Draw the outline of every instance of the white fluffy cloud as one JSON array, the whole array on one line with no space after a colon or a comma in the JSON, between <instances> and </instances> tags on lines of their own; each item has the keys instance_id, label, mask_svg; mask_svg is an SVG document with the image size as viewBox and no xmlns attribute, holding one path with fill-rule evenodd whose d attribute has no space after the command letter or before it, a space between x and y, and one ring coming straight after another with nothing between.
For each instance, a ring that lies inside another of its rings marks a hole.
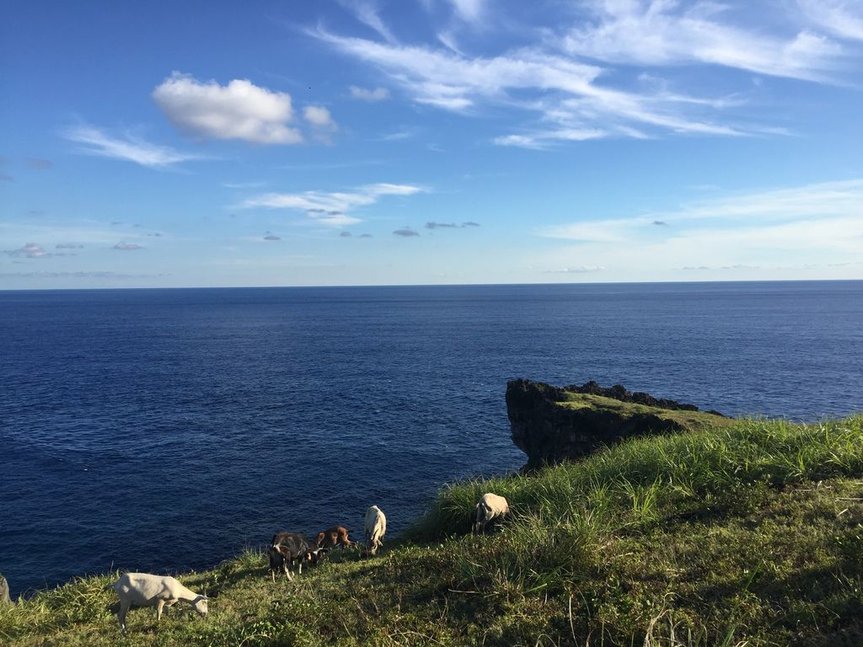
<instances>
[{"instance_id":1,"label":"white fluffy cloud","mask_svg":"<svg viewBox=\"0 0 863 647\"><path fill-rule=\"evenodd\" d=\"M333 130L337 127L328 109L320 106L306 106L303 113L306 120L315 127Z\"/></svg>"},{"instance_id":2,"label":"white fluffy cloud","mask_svg":"<svg viewBox=\"0 0 863 647\"><path fill-rule=\"evenodd\" d=\"M259 144L295 144L302 141L302 135L297 129L289 126L293 117L292 102L289 93L276 92L255 85L248 80L236 79L223 86L215 81L201 82L188 75L175 72L154 90L152 95L157 104L176 127L202 137L221 139L236 139Z\"/></svg>"}]
</instances>

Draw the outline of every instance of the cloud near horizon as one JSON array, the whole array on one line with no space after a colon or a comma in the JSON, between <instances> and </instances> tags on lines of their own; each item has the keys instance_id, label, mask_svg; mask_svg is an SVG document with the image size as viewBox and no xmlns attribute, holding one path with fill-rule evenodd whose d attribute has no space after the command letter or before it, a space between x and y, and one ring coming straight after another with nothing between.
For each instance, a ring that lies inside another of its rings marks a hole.
<instances>
[{"instance_id":1,"label":"cloud near horizon","mask_svg":"<svg viewBox=\"0 0 863 647\"><path fill-rule=\"evenodd\" d=\"M362 186L352 191L335 192L308 191L300 193L266 193L248 199L241 204L241 208L287 209L304 212L307 217L320 224L339 227L362 222L359 218L349 215L349 211L372 205L387 196L410 196L425 190L419 186L387 183L376 183Z\"/></svg>"},{"instance_id":2,"label":"cloud near horizon","mask_svg":"<svg viewBox=\"0 0 863 647\"><path fill-rule=\"evenodd\" d=\"M444 223L432 221L427 221L424 227L432 230L442 228L449 229L480 227L479 223L468 221L460 223Z\"/></svg>"},{"instance_id":3,"label":"cloud near horizon","mask_svg":"<svg viewBox=\"0 0 863 647\"><path fill-rule=\"evenodd\" d=\"M20 248L9 250L3 250L6 254L13 257L32 258L36 258L49 257L53 255L45 250L44 248L36 243L28 242Z\"/></svg>"},{"instance_id":4,"label":"cloud near horizon","mask_svg":"<svg viewBox=\"0 0 863 647\"><path fill-rule=\"evenodd\" d=\"M682 226L698 225L700 221L720 221L728 226L745 227L766 223L786 223L800 221L814 221L822 219L863 217L863 178L853 180L829 182L736 195L693 203L676 211L652 213L616 219L586 220L570 224L543 228L538 231L539 236L587 242L613 242L635 237L645 229L664 229L673 223ZM667 235L679 235L675 232Z\"/></svg>"},{"instance_id":5,"label":"cloud near horizon","mask_svg":"<svg viewBox=\"0 0 863 647\"><path fill-rule=\"evenodd\" d=\"M740 194L692 204L673 211L613 219L585 220L567 225L542 228L536 232L539 236L567 241L571 245L549 253L541 261L564 265L568 258L576 257L587 266L594 263L609 269L634 265L671 270L683 268L722 269L780 268L792 257L801 267L814 264L816 259L828 257L841 264L858 257L863 244L863 178ZM655 226L658 220L672 226Z\"/></svg>"}]
</instances>

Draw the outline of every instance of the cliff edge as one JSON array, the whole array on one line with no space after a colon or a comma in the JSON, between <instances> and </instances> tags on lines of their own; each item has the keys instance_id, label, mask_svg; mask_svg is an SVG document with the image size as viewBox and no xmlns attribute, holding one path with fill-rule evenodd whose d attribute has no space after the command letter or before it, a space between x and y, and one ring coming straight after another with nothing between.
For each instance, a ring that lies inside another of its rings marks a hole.
<instances>
[{"instance_id":1,"label":"cliff edge","mask_svg":"<svg viewBox=\"0 0 863 647\"><path fill-rule=\"evenodd\" d=\"M627 391L621 384L605 388L592 381L580 386L574 385L558 387L525 379L517 379L507 382L506 401L513 442L528 456L527 471L569 460L576 460L601 448L634 436L691 431L709 426L728 424L732 420L715 411L701 411L694 405L656 398L645 393Z\"/></svg>"}]
</instances>

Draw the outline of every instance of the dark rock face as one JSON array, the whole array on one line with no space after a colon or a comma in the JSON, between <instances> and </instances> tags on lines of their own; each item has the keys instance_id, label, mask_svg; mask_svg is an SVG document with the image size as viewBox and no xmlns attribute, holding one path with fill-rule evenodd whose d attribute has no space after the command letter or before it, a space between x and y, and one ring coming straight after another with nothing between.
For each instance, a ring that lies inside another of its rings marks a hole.
<instances>
[{"instance_id":1,"label":"dark rock face","mask_svg":"<svg viewBox=\"0 0 863 647\"><path fill-rule=\"evenodd\" d=\"M591 381L581 386L555 387L547 384L521 379L508 381L506 395L507 407L513 442L528 455L527 471L568 460L576 460L600 448L633 436L668 433L685 430L687 426L679 421L662 415L662 411L699 411L696 406L653 397L645 393L631 393L619 384L606 389ZM570 400L573 393L596 395L624 402L651 407L653 411L619 411L597 407L568 408L560 404Z\"/></svg>"}]
</instances>

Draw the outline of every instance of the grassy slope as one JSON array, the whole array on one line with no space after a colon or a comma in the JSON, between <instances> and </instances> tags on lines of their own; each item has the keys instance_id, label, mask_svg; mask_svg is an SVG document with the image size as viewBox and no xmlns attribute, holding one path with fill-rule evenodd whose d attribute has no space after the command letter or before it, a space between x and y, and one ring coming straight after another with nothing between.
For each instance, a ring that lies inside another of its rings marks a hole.
<instances>
[{"instance_id":1,"label":"grassy slope","mask_svg":"<svg viewBox=\"0 0 863 647\"><path fill-rule=\"evenodd\" d=\"M131 612L128 633L122 638L108 609L114 594L100 590L112 576L81 579L0 611L0 644L27 645L278 645L789 645L863 645L863 416L849 419L804 427L782 422L743 421L703 432L630 441L578 463L547 469L538 474L464 483L444 488L430 511L403 543L377 558L365 560L348 551L293 583L268 581L262 555L248 552L208 572L181 577L186 584L213 596L210 617L202 620L183 608L171 609L158 627L151 609ZM476 538L465 535L475 501L486 490L506 495L515 510L514 518L496 535Z\"/></svg>"}]
</instances>

